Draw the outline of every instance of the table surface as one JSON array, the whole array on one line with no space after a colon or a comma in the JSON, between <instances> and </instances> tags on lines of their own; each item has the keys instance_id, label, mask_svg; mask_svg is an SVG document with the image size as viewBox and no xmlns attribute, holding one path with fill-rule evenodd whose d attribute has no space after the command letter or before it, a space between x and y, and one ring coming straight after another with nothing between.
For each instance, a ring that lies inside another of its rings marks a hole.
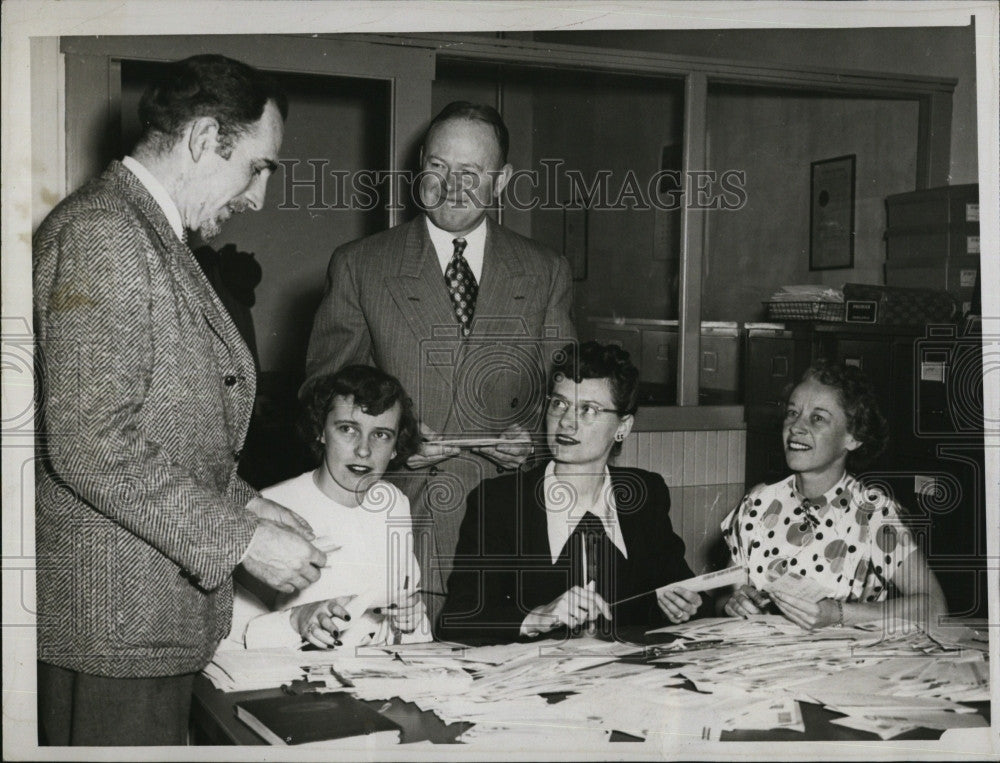
<instances>
[{"instance_id":1,"label":"table surface","mask_svg":"<svg viewBox=\"0 0 1000 763\"><path fill-rule=\"evenodd\" d=\"M195 743L213 745L261 745L267 743L235 716L235 704L248 700L280 696L285 692L278 688L252 691L225 693L215 688L206 676L200 675L195 680L192 714ZM782 729L732 731L722 732L720 741L836 741L880 740L877 735L830 723L842 715L818 705L799 701L805 732ZM414 704L395 698L389 700L364 701L371 707L402 727L400 742L404 744L425 741L444 744L461 743L458 737L473 724L465 723L444 724L433 712L422 710ZM943 731L920 727L893 738L897 740L937 740ZM990 711L989 702L970 703L989 723ZM609 741L638 741L635 737L614 732ZM559 697L552 696L549 701L558 701Z\"/></svg>"}]
</instances>

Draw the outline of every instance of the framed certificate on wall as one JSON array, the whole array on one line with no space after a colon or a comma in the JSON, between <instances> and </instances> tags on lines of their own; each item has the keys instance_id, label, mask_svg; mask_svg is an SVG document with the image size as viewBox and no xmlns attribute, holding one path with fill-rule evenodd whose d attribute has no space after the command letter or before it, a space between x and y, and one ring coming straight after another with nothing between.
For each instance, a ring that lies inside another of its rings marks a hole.
<instances>
[{"instance_id":1,"label":"framed certificate on wall","mask_svg":"<svg viewBox=\"0 0 1000 763\"><path fill-rule=\"evenodd\" d=\"M855 230L855 177L856 154L811 162L810 246L810 270L821 270L853 267Z\"/></svg>"}]
</instances>

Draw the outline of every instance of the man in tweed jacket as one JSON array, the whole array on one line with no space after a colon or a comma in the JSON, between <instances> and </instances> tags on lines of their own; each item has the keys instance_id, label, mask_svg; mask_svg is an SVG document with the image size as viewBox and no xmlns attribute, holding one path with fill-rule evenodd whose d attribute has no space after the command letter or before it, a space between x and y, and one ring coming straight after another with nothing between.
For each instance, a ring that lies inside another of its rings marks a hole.
<instances>
[{"instance_id":1,"label":"man in tweed jacket","mask_svg":"<svg viewBox=\"0 0 1000 763\"><path fill-rule=\"evenodd\" d=\"M398 474L388 476L410 497L425 603L432 620L440 610L469 490L501 468L517 468L532 451L530 432L538 430L550 355L575 336L570 316L572 285L568 261L542 245L504 229L487 216L513 172L507 161L508 131L494 108L460 101L447 105L431 122L421 151L420 200L425 213L412 221L339 248L331 258L324 297L318 308L308 348L305 391L314 379L351 363L372 363L398 378L411 397L426 441ZM471 320L464 323L449 292L453 263L459 255L466 260L477 289ZM510 443L495 447L451 447L433 443L441 437L504 436Z\"/></svg>"},{"instance_id":2,"label":"man in tweed jacket","mask_svg":"<svg viewBox=\"0 0 1000 763\"><path fill-rule=\"evenodd\" d=\"M33 241L38 374L41 382L36 492L39 742L59 745L184 744L193 676L205 665L230 627L233 570L241 561L247 571L278 590L295 591L315 580L326 557L312 546L310 528L291 511L265 500L235 474L250 416L256 383L252 356L184 241L186 228L213 237L232 213L260 208L282 138L286 102L268 78L246 65L218 56L197 56L172 65L168 76L144 95L139 109L146 131L133 153L60 203L37 230Z\"/></svg>"}]
</instances>

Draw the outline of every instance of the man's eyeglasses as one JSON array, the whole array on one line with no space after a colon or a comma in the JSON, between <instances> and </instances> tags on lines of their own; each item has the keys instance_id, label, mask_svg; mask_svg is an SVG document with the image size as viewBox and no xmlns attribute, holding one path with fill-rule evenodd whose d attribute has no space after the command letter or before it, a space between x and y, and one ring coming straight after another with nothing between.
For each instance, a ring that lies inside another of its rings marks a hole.
<instances>
[{"instance_id":1,"label":"man's eyeglasses","mask_svg":"<svg viewBox=\"0 0 1000 763\"><path fill-rule=\"evenodd\" d=\"M622 415L618 410L604 407L595 403L585 402L576 405L563 397L556 395L548 395L547 400L547 414L560 417L572 408L575 412L577 419L587 423L594 421L600 414L607 413Z\"/></svg>"}]
</instances>

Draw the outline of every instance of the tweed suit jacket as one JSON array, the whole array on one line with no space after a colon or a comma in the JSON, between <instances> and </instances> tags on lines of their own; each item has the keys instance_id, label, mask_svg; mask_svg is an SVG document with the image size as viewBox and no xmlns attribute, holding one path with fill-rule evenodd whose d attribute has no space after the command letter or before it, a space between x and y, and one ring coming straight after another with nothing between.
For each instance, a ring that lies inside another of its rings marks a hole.
<instances>
[{"instance_id":1,"label":"tweed suit jacket","mask_svg":"<svg viewBox=\"0 0 1000 763\"><path fill-rule=\"evenodd\" d=\"M413 400L417 419L444 435L496 434L516 424L537 432L541 427L547 374L553 352L575 337L570 315L572 284L568 262L547 248L499 226L488 218L483 269L470 337L463 338L452 309L440 265L422 215L412 221L337 248L330 261L324 297L317 311L307 356L305 390L316 377L352 363L370 363L397 377ZM409 496L424 588L443 593L469 490L484 478L497 475L495 464L465 449L460 455L423 470L402 469L389 477ZM428 597L427 602L432 618L439 608L441 597Z\"/></svg>"},{"instance_id":2,"label":"tweed suit jacket","mask_svg":"<svg viewBox=\"0 0 1000 763\"><path fill-rule=\"evenodd\" d=\"M245 507L256 492L234 473L252 410L256 381L252 356L187 247L176 236L159 206L137 178L118 162L58 205L40 226L33 240L37 367L42 383L38 412L36 508L38 659L82 672L113 677L154 677L192 672L204 667L231 623L232 572L248 546L258 521Z\"/></svg>"},{"instance_id":3,"label":"tweed suit jacket","mask_svg":"<svg viewBox=\"0 0 1000 763\"><path fill-rule=\"evenodd\" d=\"M527 640L519 634L522 621L531 609L552 601L570 588L580 561L575 548L565 547L553 564L549 544L543 483L545 463L528 470L487 480L471 492L461 530L446 602L436 633L438 638L473 643ZM675 534L669 517L670 495L662 476L645 470L609 467L621 534L627 550L627 559L615 552L609 594L613 629L670 624L651 593L615 606L613 602L650 591L662 585L691 577L683 540ZM697 615L710 615L712 604L706 596ZM547 636L566 637L564 629L551 632Z\"/></svg>"}]
</instances>

